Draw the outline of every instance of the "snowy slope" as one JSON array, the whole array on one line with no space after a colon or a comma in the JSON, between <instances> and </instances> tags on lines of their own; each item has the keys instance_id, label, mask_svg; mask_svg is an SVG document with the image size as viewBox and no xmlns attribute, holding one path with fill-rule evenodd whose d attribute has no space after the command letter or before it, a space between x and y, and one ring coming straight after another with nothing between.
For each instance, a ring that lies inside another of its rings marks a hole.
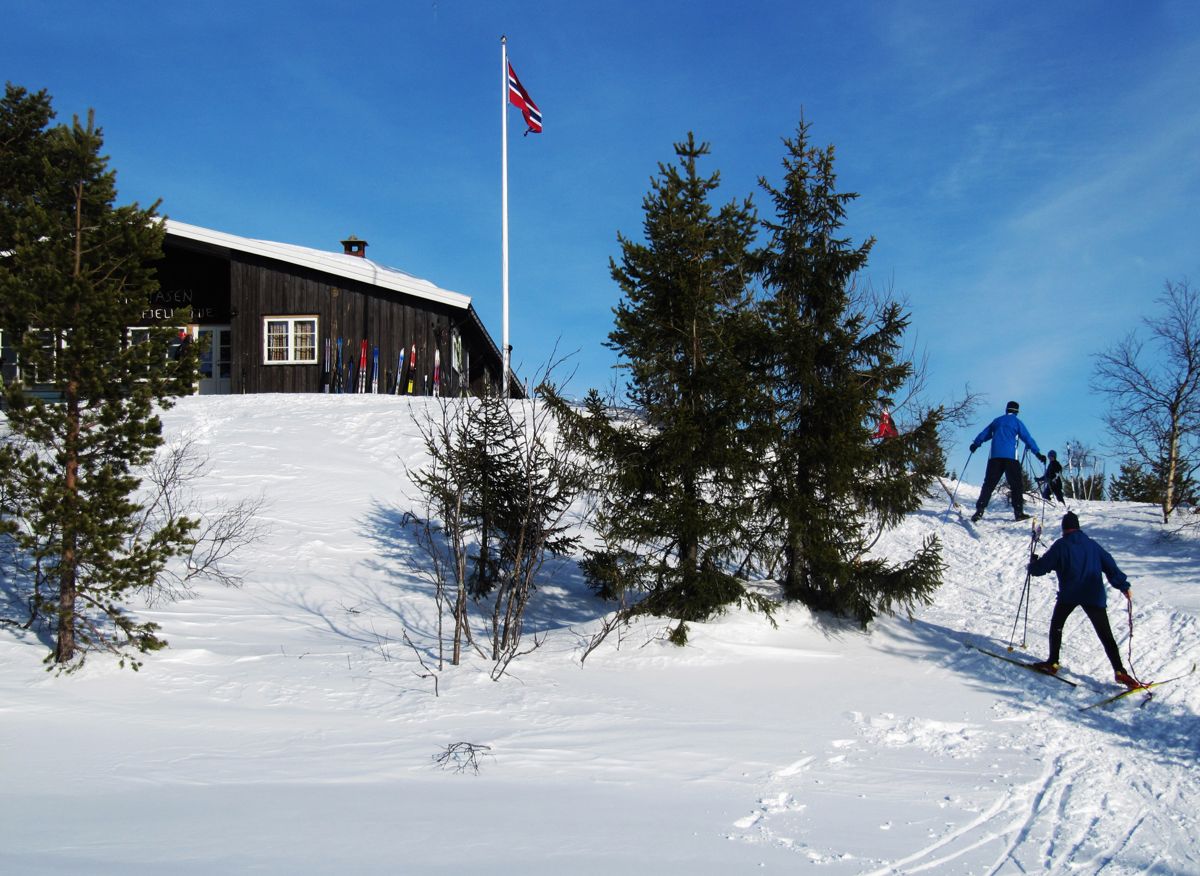
<instances>
[{"instance_id":1,"label":"snowy slope","mask_svg":"<svg viewBox=\"0 0 1200 876\"><path fill-rule=\"evenodd\" d=\"M1114 690L1103 653L1081 612L1067 624L1063 657L1077 690L981 654L967 644L1003 649L1012 630L1030 539L998 506L971 532L936 499L883 542L882 551L908 550L931 531L943 538L949 570L935 605L913 618L884 619L868 635L788 606L774 629L758 615L735 613L693 628L691 647L676 649L649 623L608 641L580 666L580 651L605 609L583 589L572 564L556 564L531 611L531 627L547 635L543 646L494 683L483 660L440 672L436 694L404 632L423 650L431 646L435 618L421 559L398 522L414 502L404 466L421 464L422 450L414 425L430 400L367 396L254 396L188 399L164 416L170 435L190 434L211 457L205 498L265 497L269 533L246 559L246 585L236 591L205 584L193 599L141 611L161 624L171 645L134 674L98 656L69 678L43 672L44 644L0 629L1 873L92 873L610 873L621 867L678 873L1200 873L1200 675L1163 688L1142 708L1139 696L1085 712L1078 708ZM1083 528L1109 547L1135 584L1133 668L1147 678L1183 671L1196 659L1200 571L1195 540L1162 541L1149 507L1081 502ZM1033 580L1026 654L1041 657L1054 589L1050 579ZM433 759L456 741L490 746L476 775L442 770ZM1109 611L1125 654L1129 629L1121 599Z\"/></svg>"}]
</instances>

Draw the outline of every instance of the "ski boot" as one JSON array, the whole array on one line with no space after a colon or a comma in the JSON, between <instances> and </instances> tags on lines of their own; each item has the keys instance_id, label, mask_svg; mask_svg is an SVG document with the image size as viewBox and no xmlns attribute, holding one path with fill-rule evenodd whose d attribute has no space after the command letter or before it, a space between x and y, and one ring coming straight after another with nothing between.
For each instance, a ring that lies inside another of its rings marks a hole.
<instances>
[{"instance_id":1,"label":"ski boot","mask_svg":"<svg viewBox=\"0 0 1200 876\"><path fill-rule=\"evenodd\" d=\"M1059 663L1048 660L1033 663L1031 666L1034 670L1050 675L1056 675L1060 667Z\"/></svg>"},{"instance_id":2,"label":"ski boot","mask_svg":"<svg viewBox=\"0 0 1200 876\"><path fill-rule=\"evenodd\" d=\"M1137 680L1123 670L1119 670L1115 672L1115 681L1123 685L1128 689L1135 690L1143 687L1142 683Z\"/></svg>"}]
</instances>

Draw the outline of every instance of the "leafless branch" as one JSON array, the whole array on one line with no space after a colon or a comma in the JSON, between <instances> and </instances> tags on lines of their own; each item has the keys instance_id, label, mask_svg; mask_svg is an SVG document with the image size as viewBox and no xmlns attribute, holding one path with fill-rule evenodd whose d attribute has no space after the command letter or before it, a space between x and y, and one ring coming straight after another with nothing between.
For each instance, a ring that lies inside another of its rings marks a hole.
<instances>
[{"instance_id":1,"label":"leafless branch","mask_svg":"<svg viewBox=\"0 0 1200 876\"><path fill-rule=\"evenodd\" d=\"M457 773L464 773L468 771L477 776L480 768L479 758L483 756L491 756L491 746L460 741L446 746L445 750L434 756L434 762L444 770L452 770Z\"/></svg>"},{"instance_id":2,"label":"leafless branch","mask_svg":"<svg viewBox=\"0 0 1200 876\"><path fill-rule=\"evenodd\" d=\"M414 673L418 678L425 679L431 679L433 683L435 698L439 697L439 675L437 671L428 666L420 650L412 641L406 630L402 632L403 638L415 655L423 671Z\"/></svg>"}]
</instances>

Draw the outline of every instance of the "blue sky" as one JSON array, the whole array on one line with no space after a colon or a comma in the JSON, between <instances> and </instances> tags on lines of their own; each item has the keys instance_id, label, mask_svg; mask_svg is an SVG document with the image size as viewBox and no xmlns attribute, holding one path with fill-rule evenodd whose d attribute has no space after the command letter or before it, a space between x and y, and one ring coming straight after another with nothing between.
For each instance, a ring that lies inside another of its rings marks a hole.
<instances>
[{"instance_id":1,"label":"blue sky","mask_svg":"<svg viewBox=\"0 0 1200 876\"><path fill-rule=\"evenodd\" d=\"M850 210L848 233L878 238L865 278L907 302L914 322L909 340L928 357L932 400L961 395L966 386L987 397L972 428L949 449L951 468L961 468L970 436L1014 398L1043 451L1075 438L1102 447L1104 400L1089 390L1093 354L1117 341L1150 313L1166 279L1200 281L1200 4L1065 2L619 2L254 2L5 2L0 47L5 79L50 92L62 120L94 106L117 174L121 201L153 202L172 218L236 234L331 249L348 233L369 240L371 257L470 296L495 338L500 341L500 35L507 34L510 59L544 115L545 133L524 138L518 111L510 114L511 332L514 366L531 377L554 345L576 354L575 392L610 383L613 355L603 347L618 296L607 262L619 254L615 235L641 236L641 201L657 168L689 130L713 146L707 169L723 174L719 202L751 195L766 209L756 178L778 179L783 145L804 112L815 143L836 145L840 187L861 194ZM984 467L979 453L966 474L977 482Z\"/></svg>"}]
</instances>

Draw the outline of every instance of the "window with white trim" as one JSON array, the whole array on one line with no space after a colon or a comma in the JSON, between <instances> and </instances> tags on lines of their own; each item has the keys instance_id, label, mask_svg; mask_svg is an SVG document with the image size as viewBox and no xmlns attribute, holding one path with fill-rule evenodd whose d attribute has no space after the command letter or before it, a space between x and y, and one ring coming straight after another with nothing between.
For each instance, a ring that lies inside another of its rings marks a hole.
<instances>
[{"instance_id":1,"label":"window with white trim","mask_svg":"<svg viewBox=\"0 0 1200 876\"><path fill-rule=\"evenodd\" d=\"M265 317L263 321L263 336L264 364L314 364L318 363L317 348L317 316L301 316L299 317Z\"/></svg>"}]
</instances>

